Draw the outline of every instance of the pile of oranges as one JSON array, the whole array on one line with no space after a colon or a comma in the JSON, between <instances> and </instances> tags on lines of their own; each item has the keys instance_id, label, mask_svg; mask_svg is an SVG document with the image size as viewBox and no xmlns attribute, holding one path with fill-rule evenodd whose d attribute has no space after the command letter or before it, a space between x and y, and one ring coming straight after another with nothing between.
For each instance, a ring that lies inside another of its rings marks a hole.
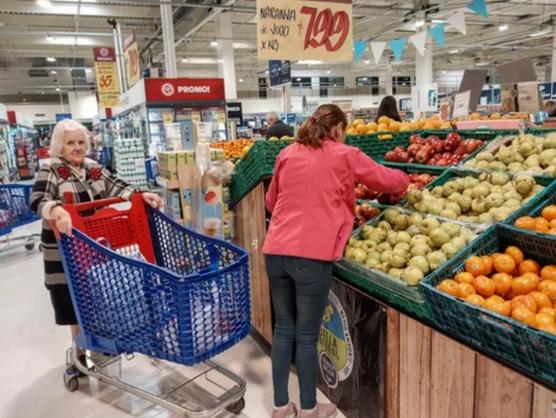
<instances>
[{"instance_id":1,"label":"pile of oranges","mask_svg":"<svg viewBox=\"0 0 556 418\"><path fill-rule=\"evenodd\" d=\"M217 142L211 143L211 148L221 149L224 151L224 155L225 159L230 160L237 159L242 157L248 152L250 147L253 143L253 140L249 139L237 139L237 140Z\"/></svg>"},{"instance_id":2,"label":"pile of oranges","mask_svg":"<svg viewBox=\"0 0 556 418\"><path fill-rule=\"evenodd\" d=\"M556 265L547 265L542 268L535 260L525 259L523 252L515 246L510 246L502 253L495 253L489 256L471 256L465 263L465 271L456 274L455 279L447 279L438 284L437 289L443 292L504 316L511 317L516 320L556 336Z\"/></svg>"},{"instance_id":3,"label":"pile of oranges","mask_svg":"<svg viewBox=\"0 0 556 418\"><path fill-rule=\"evenodd\" d=\"M428 130L451 129L451 124L448 122L442 121L438 115L435 115L428 119L425 118L410 122L405 121L399 122L391 119L386 116L382 116L378 119L378 123L372 122L365 123L364 119L357 119L353 121L346 131L347 135L360 135L371 134L381 132L407 132L421 130Z\"/></svg>"},{"instance_id":4,"label":"pile of oranges","mask_svg":"<svg viewBox=\"0 0 556 418\"><path fill-rule=\"evenodd\" d=\"M514 225L519 228L533 231L547 234L556 235L556 205L550 205L545 207L542 211L541 216L535 218L528 216L524 216L519 218L515 221Z\"/></svg>"}]
</instances>

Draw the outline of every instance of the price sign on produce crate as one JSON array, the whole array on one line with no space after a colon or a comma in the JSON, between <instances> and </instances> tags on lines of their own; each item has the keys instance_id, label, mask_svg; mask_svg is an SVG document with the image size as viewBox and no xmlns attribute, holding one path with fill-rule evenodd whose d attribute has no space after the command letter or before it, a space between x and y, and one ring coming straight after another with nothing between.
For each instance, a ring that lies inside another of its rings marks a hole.
<instances>
[{"instance_id":1,"label":"price sign on produce crate","mask_svg":"<svg viewBox=\"0 0 556 418\"><path fill-rule=\"evenodd\" d=\"M310 1L288 0L257 0L258 58L262 60L312 60L335 61L353 61L353 52L352 0L314 0Z\"/></svg>"}]
</instances>

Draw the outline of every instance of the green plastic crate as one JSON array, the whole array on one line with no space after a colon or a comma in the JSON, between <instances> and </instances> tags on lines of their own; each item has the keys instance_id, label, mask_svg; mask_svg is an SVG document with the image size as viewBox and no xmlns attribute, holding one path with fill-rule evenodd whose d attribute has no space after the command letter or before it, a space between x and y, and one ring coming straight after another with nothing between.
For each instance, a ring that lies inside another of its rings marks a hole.
<instances>
[{"instance_id":1,"label":"green plastic crate","mask_svg":"<svg viewBox=\"0 0 556 418\"><path fill-rule=\"evenodd\" d=\"M450 167L428 165L409 163L404 163L385 161L381 163L387 167L399 169L407 173L431 174L430 175L438 176L445 172Z\"/></svg>"},{"instance_id":2,"label":"green plastic crate","mask_svg":"<svg viewBox=\"0 0 556 418\"><path fill-rule=\"evenodd\" d=\"M507 224L513 225L518 218L524 216L530 216L535 217L540 216L543 208L552 204L556 204L556 179L548 179L551 181L545 190L542 197L538 199L533 199L525 204L503 222ZM543 234L530 231L529 232L543 236L546 234Z\"/></svg>"},{"instance_id":3,"label":"green plastic crate","mask_svg":"<svg viewBox=\"0 0 556 418\"><path fill-rule=\"evenodd\" d=\"M231 206L235 205L259 183L264 179L272 176L274 169L275 161L279 153L286 147L292 143L291 141L256 141L251 148L246 156L236 165L230 188L230 202Z\"/></svg>"},{"instance_id":4,"label":"green plastic crate","mask_svg":"<svg viewBox=\"0 0 556 418\"><path fill-rule=\"evenodd\" d=\"M489 229L457 256L435 272L424 279L420 285L426 300L431 309L432 319L438 328L471 346L522 371L537 380L541 380L554 389L556 385L556 336L550 335L507 317L502 316L458 299L437 290L436 286L444 279L453 278L456 273L463 270L465 262L470 256L476 255L481 256L503 251L507 246L514 245L520 248L528 258L535 259L543 265L556 263L556 239L548 236L540 237L519 230L513 227L499 224Z\"/></svg>"},{"instance_id":5,"label":"green plastic crate","mask_svg":"<svg viewBox=\"0 0 556 418\"><path fill-rule=\"evenodd\" d=\"M548 133L555 132L556 128L548 128L537 127L533 128L527 128L525 131L526 134L531 134L536 136L540 136L544 135Z\"/></svg>"},{"instance_id":6,"label":"green plastic crate","mask_svg":"<svg viewBox=\"0 0 556 418\"><path fill-rule=\"evenodd\" d=\"M346 138L346 144L360 149L367 155L377 161L382 161L385 154L398 146L408 147L409 143L409 138L413 133L409 132L407 133L393 133L393 139L385 140L379 140L376 135L350 136Z\"/></svg>"}]
</instances>

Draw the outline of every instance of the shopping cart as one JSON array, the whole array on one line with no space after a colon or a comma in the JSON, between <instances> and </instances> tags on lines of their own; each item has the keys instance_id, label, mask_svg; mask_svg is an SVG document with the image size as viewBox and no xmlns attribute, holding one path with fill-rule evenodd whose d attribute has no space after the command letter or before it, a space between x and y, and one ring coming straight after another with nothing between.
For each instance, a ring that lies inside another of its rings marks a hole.
<instances>
[{"instance_id":1,"label":"shopping cart","mask_svg":"<svg viewBox=\"0 0 556 418\"><path fill-rule=\"evenodd\" d=\"M248 257L245 251L229 243L200 235L174 222L160 211L146 206L140 194L134 194L127 208L115 207L122 199L116 198L64 206L71 216L74 225L72 238L60 233L54 228L62 255L63 264L80 329L76 342L68 352L69 360L82 373L186 416L213 417L225 409L238 414L244 407L245 380L207 360L231 347L246 336L250 329L250 295ZM154 394L104 372L104 365L89 367L78 359L78 349L108 354L119 360L124 353L129 359L135 352L149 357L190 366L203 362L207 368L192 379L187 379L182 385L198 385L197 389L208 382L222 390L218 396L215 389L205 389L203 394L212 397L210 408L197 404L193 407L173 402L181 385L175 385L165 393ZM78 376L65 373L64 378L67 388L72 392L79 387ZM215 373L224 377L230 384L227 388L215 378Z\"/></svg>"},{"instance_id":2,"label":"shopping cart","mask_svg":"<svg viewBox=\"0 0 556 418\"><path fill-rule=\"evenodd\" d=\"M12 236L12 231L16 228L39 220L39 217L29 208L29 199L32 186L20 184L2 184L0 188L0 253L19 244L24 245L27 250L32 250L40 238L40 234L31 234L16 236Z\"/></svg>"}]
</instances>

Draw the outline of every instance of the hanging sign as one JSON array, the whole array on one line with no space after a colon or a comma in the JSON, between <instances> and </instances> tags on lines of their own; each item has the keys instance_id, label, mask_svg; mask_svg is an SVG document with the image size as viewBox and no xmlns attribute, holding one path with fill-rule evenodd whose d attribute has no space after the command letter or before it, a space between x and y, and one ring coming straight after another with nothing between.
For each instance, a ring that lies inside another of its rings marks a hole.
<instances>
[{"instance_id":1,"label":"hanging sign","mask_svg":"<svg viewBox=\"0 0 556 418\"><path fill-rule=\"evenodd\" d=\"M471 91L467 89L467 91L456 94L454 100L454 104L453 113L452 117L455 118L467 116L469 113L469 109L471 97Z\"/></svg>"},{"instance_id":2,"label":"hanging sign","mask_svg":"<svg viewBox=\"0 0 556 418\"><path fill-rule=\"evenodd\" d=\"M291 83L291 61L271 60L269 62L269 78L271 87L275 87L280 86Z\"/></svg>"},{"instance_id":3,"label":"hanging sign","mask_svg":"<svg viewBox=\"0 0 556 418\"><path fill-rule=\"evenodd\" d=\"M151 78L145 80L145 84L146 98L148 102L175 102L218 101L223 101L225 98L224 79L171 78Z\"/></svg>"},{"instance_id":4,"label":"hanging sign","mask_svg":"<svg viewBox=\"0 0 556 418\"><path fill-rule=\"evenodd\" d=\"M352 0L315 0L309 1L273 0L257 0L257 24L258 60L312 60L335 61L353 61L353 51Z\"/></svg>"},{"instance_id":5,"label":"hanging sign","mask_svg":"<svg viewBox=\"0 0 556 418\"><path fill-rule=\"evenodd\" d=\"M134 30L131 35L124 40L124 55L126 71L126 77L128 89L130 88L138 82L140 78L140 71L139 56L137 42Z\"/></svg>"},{"instance_id":6,"label":"hanging sign","mask_svg":"<svg viewBox=\"0 0 556 418\"><path fill-rule=\"evenodd\" d=\"M120 91L117 72L115 50L111 47L101 47L93 49L96 75L98 99L101 107L117 107L120 103Z\"/></svg>"},{"instance_id":7,"label":"hanging sign","mask_svg":"<svg viewBox=\"0 0 556 418\"><path fill-rule=\"evenodd\" d=\"M529 113L537 113L540 109L540 100L538 82L526 82L524 83L518 83L518 97L519 111Z\"/></svg>"}]
</instances>

